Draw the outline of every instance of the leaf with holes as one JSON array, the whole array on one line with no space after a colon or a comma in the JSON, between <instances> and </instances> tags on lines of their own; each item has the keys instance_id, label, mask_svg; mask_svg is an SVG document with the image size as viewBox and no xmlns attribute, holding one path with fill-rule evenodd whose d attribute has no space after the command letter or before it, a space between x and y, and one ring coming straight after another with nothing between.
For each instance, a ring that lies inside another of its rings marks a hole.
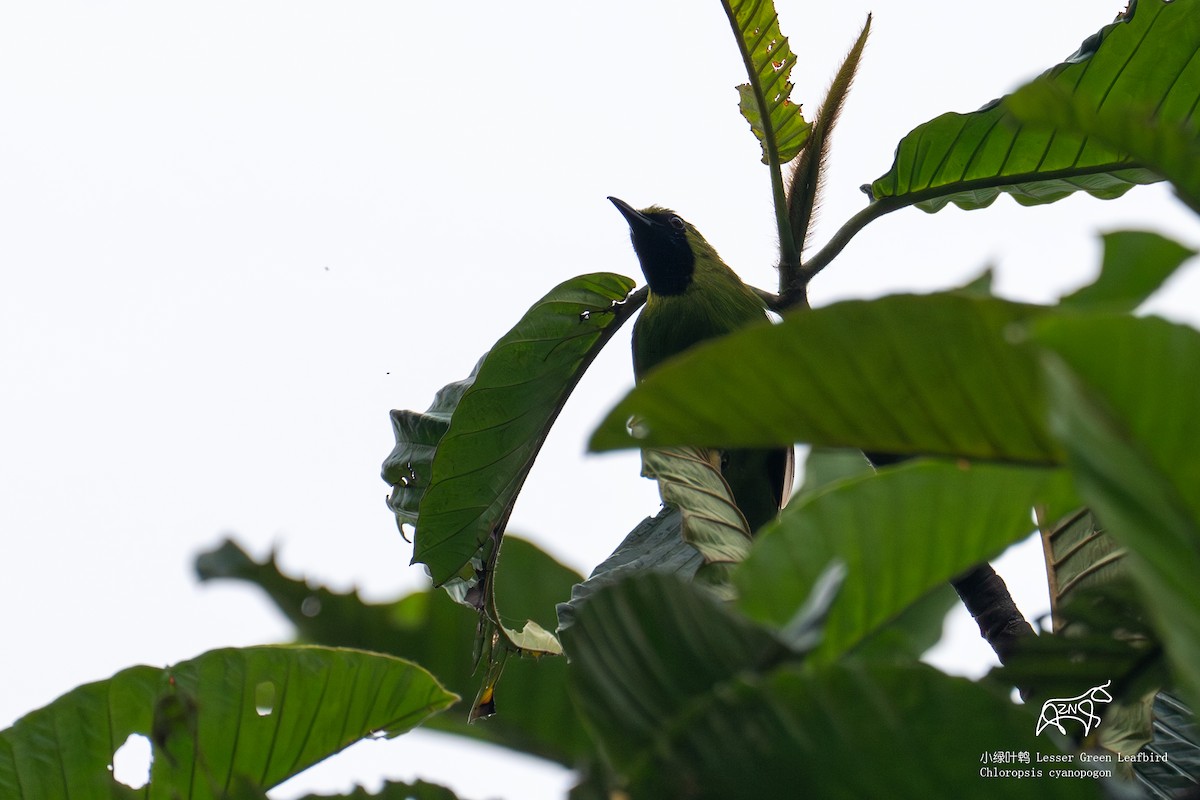
<instances>
[{"instance_id":1,"label":"leaf with holes","mask_svg":"<svg viewBox=\"0 0 1200 800\"><path fill-rule=\"evenodd\" d=\"M1134 185L1160 181L1160 176L1126 154L1118 145L1085 136L1073 125L1060 128L1019 124L1002 101L995 101L970 114L948 113L917 127L900 141L892 168L869 187L872 200L893 206L914 205L932 213L952 202L965 210L989 206L1000 193L1009 193L1022 205L1049 203L1081 190L1104 200L1122 195ZM1130 12L1088 38L1074 55L1045 73L1044 80L1059 88L1071 103L1090 110L1130 103L1152 109L1155 123L1178 126L1190 121L1200 100L1200 61L1194 58L1200 43L1200 1L1178 0L1130 3Z\"/></svg>"},{"instance_id":2,"label":"leaf with holes","mask_svg":"<svg viewBox=\"0 0 1200 800\"><path fill-rule=\"evenodd\" d=\"M784 164L793 159L807 142L811 127L803 117L801 107L790 100L793 85L790 81L791 70L797 61L786 38L782 34L772 0L723 0L723 5L738 42L739 50L751 82L738 86L741 111L763 148L763 164Z\"/></svg>"},{"instance_id":3,"label":"leaf with holes","mask_svg":"<svg viewBox=\"0 0 1200 800\"><path fill-rule=\"evenodd\" d=\"M239 783L268 789L368 735L397 736L450 705L456 699L422 668L400 659L372 653L314 647L255 647L216 650L166 669L138 666L123 671L107 680L81 686L0 732L0 796L10 800L66 800L70 798L123 796L122 788L108 771L115 751L134 733L150 737L155 751L149 783L154 797L213 798Z\"/></svg>"}]
</instances>

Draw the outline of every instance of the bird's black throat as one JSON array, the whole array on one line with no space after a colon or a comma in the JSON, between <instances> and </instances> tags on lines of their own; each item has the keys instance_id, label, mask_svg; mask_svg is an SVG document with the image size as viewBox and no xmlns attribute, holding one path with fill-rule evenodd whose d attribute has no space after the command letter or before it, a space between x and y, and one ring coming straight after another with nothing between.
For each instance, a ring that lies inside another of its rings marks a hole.
<instances>
[{"instance_id":1,"label":"bird's black throat","mask_svg":"<svg viewBox=\"0 0 1200 800\"><path fill-rule=\"evenodd\" d=\"M695 256L687 239L686 224L680 217L669 211L649 210L645 212L636 211L626 203L615 198L609 198L626 219L630 228L632 242L651 292L660 295L680 295L687 289L691 282L695 266Z\"/></svg>"},{"instance_id":2,"label":"bird's black throat","mask_svg":"<svg viewBox=\"0 0 1200 800\"><path fill-rule=\"evenodd\" d=\"M695 264L695 257L683 231L672 227L669 220L673 216L662 212L645 215L653 224L645 226L631 226L631 239L651 291L660 295L671 295L682 294L691 282Z\"/></svg>"}]
</instances>

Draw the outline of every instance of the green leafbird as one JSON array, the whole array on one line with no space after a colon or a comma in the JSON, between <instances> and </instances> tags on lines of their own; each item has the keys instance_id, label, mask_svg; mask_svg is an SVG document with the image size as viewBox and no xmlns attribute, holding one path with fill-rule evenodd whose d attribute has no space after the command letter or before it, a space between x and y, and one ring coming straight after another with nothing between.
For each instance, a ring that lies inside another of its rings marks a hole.
<instances>
[{"instance_id":1,"label":"green leafbird","mask_svg":"<svg viewBox=\"0 0 1200 800\"><path fill-rule=\"evenodd\" d=\"M695 228L669 209L654 206L638 211L620 199L608 197L629 223L633 245L649 287L649 297L633 327L632 344L635 379L640 380L656 365L699 342L724 335L747 326L768 321L767 308L762 298L742 281ZM779 448L726 450L721 453L721 471L752 531L776 517L790 490L794 464L793 448Z\"/></svg>"}]
</instances>

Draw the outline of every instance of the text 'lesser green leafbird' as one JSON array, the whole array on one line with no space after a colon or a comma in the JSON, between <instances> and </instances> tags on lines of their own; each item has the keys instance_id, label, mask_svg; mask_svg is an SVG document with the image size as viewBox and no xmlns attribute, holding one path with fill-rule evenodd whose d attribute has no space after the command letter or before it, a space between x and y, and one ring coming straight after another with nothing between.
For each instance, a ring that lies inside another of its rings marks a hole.
<instances>
[{"instance_id":1,"label":"text 'lesser green leafbird'","mask_svg":"<svg viewBox=\"0 0 1200 800\"><path fill-rule=\"evenodd\" d=\"M620 199L608 197L629 223L632 242L649 288L648 299L634 325L632 339L634 374L638 381L661 362L701 342L768 319L765 302L726 265L714 249L693 226L669 209L654 206L638 211ZM790 489L794 452L789 448L725 450L721 454L721 471L752 532L776 517Z\"/></svg>"}]
</instances>

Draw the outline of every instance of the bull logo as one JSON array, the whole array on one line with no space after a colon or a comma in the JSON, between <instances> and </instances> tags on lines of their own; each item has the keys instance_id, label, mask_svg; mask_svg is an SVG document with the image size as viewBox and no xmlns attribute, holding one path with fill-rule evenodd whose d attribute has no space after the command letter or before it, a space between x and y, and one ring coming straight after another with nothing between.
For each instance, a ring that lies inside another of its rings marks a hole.
<instances>
[{"instance_id":1,"label":"bull logo","mask_svg":"<svg viewBox=\"0 0 1200 800\"><path fill-rule=\"evenodd\" d=\"M1100 686L1095 687L1077 696L1069 698L1050 698L1042 706L1035 734L1039 736L1045 728L1052 726L1065 735L1066 731L1062 723L1066 720L1075 720L1082 724L1085 736L1102 721L1095 711L1095 704L1112 702L1113 698L1106 688L1112 683L1110 679Z\"/></svg>"}]
</instances>

